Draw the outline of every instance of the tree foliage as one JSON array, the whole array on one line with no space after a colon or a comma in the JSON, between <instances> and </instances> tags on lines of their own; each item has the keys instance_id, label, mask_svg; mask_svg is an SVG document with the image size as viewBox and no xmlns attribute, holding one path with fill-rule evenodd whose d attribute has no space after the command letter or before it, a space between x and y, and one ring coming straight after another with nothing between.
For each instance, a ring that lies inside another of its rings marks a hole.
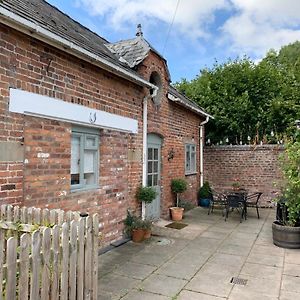
<instances>
[{"instance_id":1,"label":"tree foliage","mask_svg":"<svg viewBox=\"0 0 300 300\"><path fill-rule=\"evenodd\" d=\"M249 136L252 142L274 142L282 136L290 134L296 119L300 119L300 41L282 48L279 52L270 50L262 61L256 64L248 58L229 60L223 64L216 62L212 68L203 69L195 79L188 81L184 79L174 85L188 97L196 102L215 118L207 124L207 137L214 143L225 142L227 138L229 143L249 142Z\"/></svg>"}]
</instances>

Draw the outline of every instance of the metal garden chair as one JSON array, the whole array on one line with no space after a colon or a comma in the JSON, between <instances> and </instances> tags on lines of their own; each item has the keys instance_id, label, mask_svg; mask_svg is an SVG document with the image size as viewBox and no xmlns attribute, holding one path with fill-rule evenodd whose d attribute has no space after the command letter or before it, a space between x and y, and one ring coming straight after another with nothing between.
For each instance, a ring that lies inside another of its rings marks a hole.
<instances>
[{"instance_id":1,"label":"metal garden chair","mask_svg":"<svg viewBox=\"0 0 300 300\"><path fill-rule=\"evenodd\" d=\"M260 192L256 192L251 194L250 194L246 196L246 208L248 207L252 207L256 208L257 213L257 217L260 218L259 212L258 207L259 209L258 203L262 194L264 193ZM247 214L247 211L246 212Z\"/></svg>"},{"instance_id":2,"label":"metal garden chair","mask_svg":"<svg viewBox=\"0 0 300 300\"><path fill-rule=\"evenodd\" d=\"M210 202L208 212L208 216L211 212L212 214L215 207L216 206L221 206L222 210L222 214L224 217L224 212L226 205L226 198L225 194L216 192L217 191L212 191L210 195Z\"/></svg>"},{"instance_id":3,"label":"metal garden chair","mask_svg":"<svg viewBox=\"0 0 300 300\"><path fill-rule=\"evenodd\" d=\"M236 194L228 194L226 198L226 206L225 221L227 220L230 209L231 210L237 209L239 211L240 215L240 221L241 223L244 216L246 220L246 212L245 199L243 196Z\"/></svg>"}]
</instances>

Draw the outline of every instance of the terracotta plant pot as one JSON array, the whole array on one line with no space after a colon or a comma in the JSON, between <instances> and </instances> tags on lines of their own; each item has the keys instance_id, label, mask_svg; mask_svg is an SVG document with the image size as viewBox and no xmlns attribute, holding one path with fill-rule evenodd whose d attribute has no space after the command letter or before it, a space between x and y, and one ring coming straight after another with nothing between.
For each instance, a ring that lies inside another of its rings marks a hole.
<instances>
[{"instance_id":1,"label":"terracotta plant pot","mask_svg":"<svg viewBox=\"0 0 300 300\"><path fill-rule=\"evenodd\" d=\"M144 239L149 239L151 236L151 229L144 229Z\"/></svg>"},{"instance_id":2,"label":"terracotta plant pot","mask_svg":"<svg viewBox=\"0 0 300 300\"><path fill-rule=\"evenodd\" d=\"M180 207L171 207L170 209L173 222L174 221L178 221L182 220L183 216L183 214L184 208Z\"/></svg>"},{"instance_id":3,"label":"terracotta plant pot","mask_svg":"<svg viewBox=\"0 0 300 300\"><path fill-rule=\"evenodd\" d=\"M143 241L144 237L144 230L142 229L133 229L132 232L132 241L135 242L139 242Z\"/></svg>"},{"instance_id":4,"label":"terracotta plant pot","mask_svg":"<svg viewBox=\"0 0 300 300\"><path fill-rule=\"evenodd\" d=\"M273 238L273 242L276 246L291 249L299 249L300 247L300 227L293 227L280 225L276 220L272 225Z\"/></svg>"}]
</instances>

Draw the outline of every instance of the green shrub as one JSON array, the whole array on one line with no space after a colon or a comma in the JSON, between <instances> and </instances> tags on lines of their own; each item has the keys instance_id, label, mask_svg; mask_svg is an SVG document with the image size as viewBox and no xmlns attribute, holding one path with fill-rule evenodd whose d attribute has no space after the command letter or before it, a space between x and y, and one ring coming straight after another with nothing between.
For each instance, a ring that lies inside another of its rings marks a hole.
<instances>
[{"instance_id":1,"label":"green shrub","mask_svg":"<svg viewBox=\"0 0 300 300\"><path fill-rule=\"evenodd\" d=\"M179 198L179 194L185 192L187 188L187 183L185 179L179 178L177 179L173 179L171 182L171 188L172 192L176 193L176 205L178 208L180 199Z\"/></svg>"},{"instance_id":2,"label":"green shrub","mask_svg":"<svg viewBox=\"0 0 300 300\"><path fill-rule=\"evenodd\" d=\"M282 193L281 198L285 199L284 204L287 209L287 218L284 222L284 225L293 226L299 225L300 215L300 132L296 137L294 141L291 141L286 144L284 155L281 156L281 160L284 179L284 185L282 189Z\"/></svg>"},{"instance_id":3,"label":"green shrub","mask_svg":"<svg viewBox=\"0 0 300 300\"><path fill-rule=\"evenodd\" d=\"M155 198L157 193L153 187L144 187L140 186L137 191L136 195L137 199L141 202L144 201L146 203L151 203Z\"/></svg>"},{"instance_id":4,"label":"green shrub","mask_svg":"<svg viewBox=\"0 0 300 300\"><path fill-rule=\"evenodd\" d=\"M171 188L172 192L173 192L177 194L184 193L182 192L186 191L187 187L187 183L185 179L177 178L179 179L173 179L171 182Z\"/></svg>"},{"instance_id":5,"label":"green shrub","mask_svg":"<svg viewBox=\"0 0 300 300\"><path fill-rule=\"evenodd\" d=\"M204 182L203 186L199 188L198 193L198 199L209 199L211 197L212 191L210 185L208 181L207 181L205 182Z\"/></svg>"}]
</instances>

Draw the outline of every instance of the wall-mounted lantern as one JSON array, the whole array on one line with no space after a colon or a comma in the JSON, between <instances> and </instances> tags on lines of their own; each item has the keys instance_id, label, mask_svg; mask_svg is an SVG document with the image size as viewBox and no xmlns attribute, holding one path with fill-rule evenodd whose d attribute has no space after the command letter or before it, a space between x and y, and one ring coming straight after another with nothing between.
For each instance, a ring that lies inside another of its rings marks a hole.
<instances>
[{"instance_id":1,"label":"wall-mounted lantern","mask_svg":"<svg viewBox=\"0 0 300 300\"><path fill-rule=\"evenodd\" d=\"M175 152L173 148L169 150L168 153L168 161L172 160L174 158Z\"/></svg>"}]
</instances>

